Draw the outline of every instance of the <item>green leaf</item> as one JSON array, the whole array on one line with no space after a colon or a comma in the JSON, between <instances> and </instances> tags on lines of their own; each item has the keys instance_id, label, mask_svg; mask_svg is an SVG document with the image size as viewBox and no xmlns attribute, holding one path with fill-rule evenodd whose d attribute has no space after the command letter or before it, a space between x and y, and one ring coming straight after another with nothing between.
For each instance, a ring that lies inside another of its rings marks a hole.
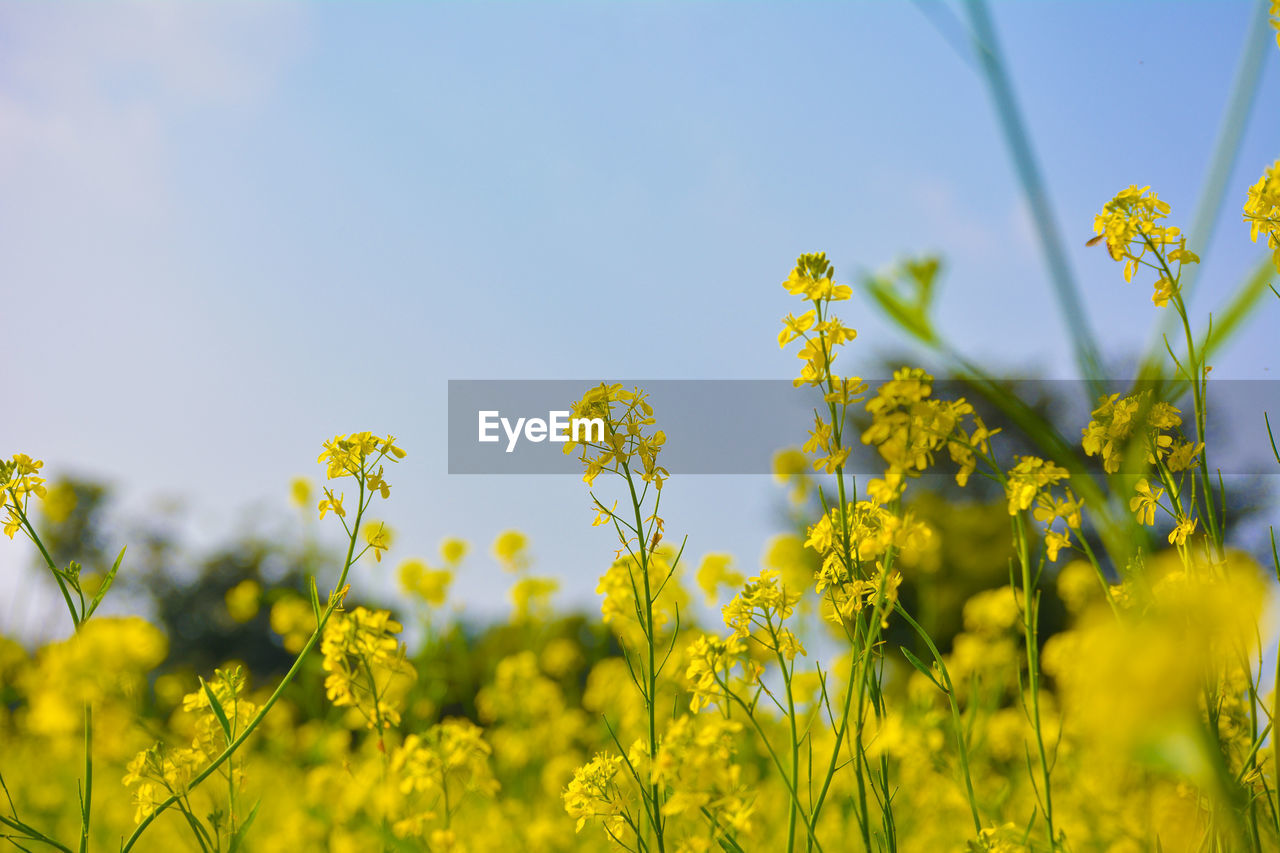
<instances>
[{"instance_id":1,"label":"green leaf","mask_svg":"<svg viewBox=\"0 0 1280 853\"><path fill-rule=\"evenodd\" d=\"M200 678L200 684L207 698L215 716L223 730L228 742L232 741L232 730L228 719L220 703L215 694L204 679Z\"/></svg>"},{"instance_id":2,"label":"green leaf","mask_svg":"<svg viewBox=\"0 0 1280 853\"><path fill-rule=\"evenodd\" d=\"M112 567L104 579L91 602L85 615L85 619L89 618L95 611L104 598L107 592L113 583L121 566L122 562L127 546L121 548L121 550Z\"/></svg>"},{"instance_id":3,"label":"green leaf","mask_svg":"<svg viewBox=\"0 0 1280 853\"><path fill-rule=\"evenodd\" d=\"M1243 322L1251 315L1259 300L1270 286L1270 281L1274 267L1268 258L1263 260L1239 286L1225 309L1214 317L1212 330L1208 333L1205 348L1205 358L1213 354L1241 327Z\"/></svg>"},{"instance_id":4,"label":"green leaf","mask_svg":"<svg viewBox=\"0 0 1280 853\"><path fill-rule=\"evenodd\" d=\"M947 689L938 680L933 673L931 668L928 667L904 646L900 646L900 650L909 663L918 671L930 679L942 692L947 693Z\"/></svg>"},{"instance_id":5,"label":"green leaf","mask_svg":"<svg viewBox=\"0 0 1280 853\"><path fill-rule=\"evenodd\" d=\"M228 853L236 853L240 848L243 843L244 838L256 817L261 803L260 799L253 807L248 816L235 831L232 836L229 843Z\"/></svg>"},{"instance_id":6,"label":"green leaf","mask_svg":"<svg viewBox=\"0 0 1280 853\"><path fill-rule=\"evenodd\" d=\"M867 276L863 283L867 292L885 313L899 325L904 331L928 345L933 346L937 344L937 337L928 318L928 310L932 297L933 280L940 264L935 257L906 262L903 269L894 270L889 277ZM900 291L894 280L904 278L915 288L914 300L910 301Z\"/></svg>"},{"instance_id":7,"label":"green leaf","mask_svg":"<svg viewBox=\"0 0 1280 853\"><path fill-rule=\"evenodd\" d=\"M318 592L314 576L308 575L310 600L317 627L321 620L321 609Z\"/></svg>"}]
</instances>

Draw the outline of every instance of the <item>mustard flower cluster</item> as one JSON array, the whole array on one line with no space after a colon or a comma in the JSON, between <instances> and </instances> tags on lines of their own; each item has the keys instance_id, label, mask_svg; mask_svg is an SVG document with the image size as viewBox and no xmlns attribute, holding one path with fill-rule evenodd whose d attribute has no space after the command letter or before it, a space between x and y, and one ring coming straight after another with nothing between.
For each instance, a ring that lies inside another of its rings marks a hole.
<instances>
[{"instance_id":1,"label":"mustard flower cluster","mask_svg":"<svg viewBox=\"0 0 1280 853\"><path fill-rule=\"evenodd\" d=\"M1148 187L1131 185L1105 204L1102 212L1095 216L1094 230L1097 235L1092 242L1104 240L1112 259L1124 262L1124 278L1130 282L1140 266L1147 266L1157 273L1152 300L1157 307L1165 307L1176 292L1182 264L1199 262L1198 256L1186 248L1186 239L1177 227L1158 224L1167 217L1171 207ZM1179 266L1176 273L1168 266L1175 263Z\"/></svg>"},{"instance_id":2,"label":"mustard flower cluster","mask_svg":"<svg viewBox=\"0 0 1280 853\"><path fill-rule=\"evenodd\" d=\"M430 849L452 849L460 843L452 827L453 817L465 797L492 798L501 788L490 767L491 749L478 726L466 719L447 719L431 727L424 735L410 734L392 753L389 767L398 780L399 791L407 800L396 808L400 816L393 825L394 834L401 839L415 839L428 842Z\"/></svg>"},{"instance_id":3,"label":"mustard flower cluster","mask_svg":"<svg viewBox=\"0 0 1280 853\"><path fill-rule=\"evenodd\" d=\"M174 747L158 742L138 753L128 765L122 784L132 788L136 822L140 823L171 797L181 800L189 795L189 788L200 772L229 747L246 728L258 710L258 706L244 696L245 676L239 668L217 670L213 681L201 682L200 689L183 697L181 706L183 711L194 715L193 736L189 746ZM233 793L240 787L244 771L235 761L219 768ZM215 835L225 832L222 813L214 812L212 823Z\"/></svg>"},{"instance_id":4,"label":"mustard flower cluster","mask_svg":"<svg viewBox=\"0 0 1280 853\"><path fill-rule=\"evenodd\" d=\"M715 832L737 840L749 837L752 830L752 817L755 811L754 793L743 777L742 766L734 761L744 724L714 715L681 716L669 728L653 763L652 776L654 783L669 787L674 793L663 805L667 815L691 814L708 817L715 828Z\"/></svg>"},{"instance_id":5,"label":"mustard flower cluster","mask_svg":"<svg viewBox=\"0 0 1280 853\"><path fill-rule=\"evenodd\" d=\"M691 694L690 709L694 714L707 707L714 705L726 711L728 707L730 686L729 682L734 668L740 668L744 687L756 681L763 670L759 664L746 658L747 644L743 636L735 631L723 639L711 634L702 634L689 645L686 655L688 661L684 676L687 688Z\"/></svg>"},{"instance_id":6,"label":"mustard flower cluster","mask_svg":"<svg viewBox=\"0 0 1280 853\"><path fill-rule=\"evenodd\" d=\"M602 752L596 755L592 760L575 771L563 794L564 807L569 817L576 820L575 828L579 833L589 821L599 821L608 837L621 845L628 829L637 826L628 806L627 787L622 774L623 757Z\"/></svg>"},{"instance_id":7,"label":"mustard flower cluster","mask_svg":"<svg viewBox=\"0 0 1280 853\"><path fill-rule=\"evenodd\" d=\"M832 311L832 303L850 300L853 288L833 282L834 269L823 253L801 255L783 286L789 293L803 297L812 307L798 317L789 313L783 320L783 329L777 338L781 349L799 338L804 343L796 355L803 363L800 373L792 382L796 387L811 386L821 391L828 406L828 418L815 412L815 425L804 450L815 455L813 469L833 473L842 469L852 449L842 443L843 419L835 414L861 398L866 386L857 376L840 377L833 373L832 364L839 354L839 348L856 338L856 330L845 325Z\"/></svg>"},{"instance_id":8,"label":"mustard flower cluster","mask_svg":"<svg viewBox=\"0 0 1280 853\"><path fill-rule=\"evenodd\" d=\"M1265 238L1265 243L1273 252L1272 256L1278 272L1280 269L1280 158L1267 168L1257 182L1249 188L1244 209L1244 221L1250 224L1250 238L1255 244L1260 236Z\"/></svg>"},{"instance_id":9,"label":"mustard flower cluster","mask_svg":"<svg viewBox=\"0 0 1280 853\"><path fill-rule=\"evenodd\" d=\"M656 462L666 438L664 431L653 429L655 419L646 394L638 389L628 390L618 384L603 384L588 390L571 408L571 419L603 422L603 436L600 442L588 440L593 437L588 430L582 441L567 441L562 451L568 455L577 452L584 466L584 481L590 486L602 472L608 471L621 475L628 471L635 473L644 482L659 490L670 473Z\"/></svg>"},{"instance_id":10,"label":"mustard flower cluster","mask_svg":"<svg viewBox=\"0 0 1280 853\"><path fill-rule=\"evenodd\" d=\"M740 638L752 640L767 650L782 656L789 662L793 662L797 654L806 655L806 650L794 633L782 624L793 615L802 593L798 590L789 590L781 580L781 573L776 569L766 569L757 576L749 580L722 611L725 624Z\"/></svg>"},{"instance_id":11,"label":"mustard flower cluster","mask_svg":"<svg viewBox=\"0 0 1280 853\"><path fill-rule=\"evenodd\" d=\"M335 706L355 708L369 728L383 730L399 726L401 711L399 704L407 681L414 679L413 670L405 661L403 648L395 636L403 629L389 612L358 607L349 613L336 612L325 626L321 643L326 695Z\"/></svg>"},{"instance_id":12,"label":"mustard flower cluster","mask_svg":"<svg viewBox=\"0 0 1280 853\"><path fill-rule=\"evenodd\" d=\"M339 435L324 443L324 448L318 458L319 463L326 466L326 480L336 480L346 478L356 478L364 493L378 494L385 500L389 495L390 487L384 478L383 460L397 462L405 457L405 451L395 445L394 435L380 438L369 432L360 432L347 435ZM325 496L318 505L321 520L331 511L345 520L346 514L343 504L344 496L333 492L332 488L326 486L323 491Z\"/></svg>"},{"instance_id":13,"label":"mustard flower cluster","mask_svg":"<svg viewBox=\"0 0 1280 853\"><path fill-rule=\"evenodd\" d=\"M29 499L33 495L39 499L43 499L47 492L44 479L38 473L43 466L43 460L33 460L29 455L18 453L8 460L0 459L0 493L4 500L3 507L6 513L4 524L4 532L11 540L22 526Z\"/></svg>"},{"instance_id":14,"label":"mustard flower cluster","mask_svg":"<svg viewBox=\"0 0 1280 853\"><path fill-rule=\"evenodd\" d=\"M874 396L866 402L866 410L872 417L872 425L862 433L861 442L875 447L886 465L884 477L870 481L866 491L873 499L886 504L900 496L908 478L918 476L932 466L936 454L945 447L957 466L956 483L963 487L977 467L977 455L989 454L989 439L1000 431L988 429L969 403L962 398L952 401L932 398L933 378L920 368L902 368L895 371L893 379L881 385Z\"/></svg>"},{"instance_id":15,"label":"mustard flower cluster","mask_svg":"<svg viewBox=\"0 0 1280 853\"><path fill-rule=\"evenodd\" d=\"M1113 394L1100 400L1088 425L1083 429L1082 447L1089 456L1101 456L1105 472L1114 473L1119 471L1131 442L1140 439L1146 463L1163 465L1173 472L1185 471L1195 464L1203 447L1203 442L1191 442L1182 437L1178 429L1182 426L1181 412L1169 402L1153 400L1151 389L1129 395Z\"/></svg>"}]
</instances>

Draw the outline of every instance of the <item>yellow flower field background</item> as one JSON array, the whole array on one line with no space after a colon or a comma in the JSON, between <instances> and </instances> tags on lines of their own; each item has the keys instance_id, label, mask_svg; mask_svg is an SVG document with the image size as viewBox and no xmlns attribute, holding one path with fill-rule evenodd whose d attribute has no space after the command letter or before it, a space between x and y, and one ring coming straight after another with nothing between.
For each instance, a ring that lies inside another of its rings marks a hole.
<instances>
[{"instance_id":1,"label":"yellow flower field background","mask_svg":"<svg viewBox=\"0 0 1280 853\"><path fill-rule=\"evenodd\" d=\"M1254 307L1280 296L1280 159L1258 167L1233 240L1265 246L1270 254L1211 317L1191 312L1183 295L1200 260L1183 222L1152 186L1129 186L1098 202L1091 243L1114 259L1117 283L1151 290L1151 319L1173 329L1129 390L1096 394L1087 420L1063 424L951 349L931 320L937 258L912 258L885 275L844 277L824 253L801 254L791 269L779 269L777 346L798 356L795 390L820 395L811 431L775 455L775 479L789 511L758 567L731 553L689 553L680 518L666 516L661 497L681 484L663 465L663 417L642 388L609 383L583 388L572 414L605 421L604 438L567 446L584 474L580 523L602 528L597 612L558 610L526 536L513 528L486 544L446 538L435 555L402 555L380 513L418 450L382 430L316 438L317 469L282 487L299 509L296 535L284 542L240 541L184 579L158 575L167 538L105 542L100 487L50 476L36 456L17 451L0 462L6 547L26 540L63 607L65 638L31 648L0 637L0 839L17 849L73 851L776 851L1263 851L1280 849L1280 785L1275 633L1267 618L1280 556L1240 549L1232 533L1253 507L1226 487L1205 438L1215 390L1209 376L1215 354ZM857 332L841 310L863 296L971 388L966 398L938 394L938 379L913 364L896 365L888 382L863 382ZM509 618L490 625L463 623L451 605L454 578L486 550L509 574ZM361 599L357 578L372 571L394 571L401 596L392 610ZM148 618L100 613L100 604L146 593L157 603ZM856 478L845 466L856 447L875 451L878 475ZM1011 146L1026 144L1012 115ZM699 600L721 618L699 619Z\"/></svg>"}]
</instances>

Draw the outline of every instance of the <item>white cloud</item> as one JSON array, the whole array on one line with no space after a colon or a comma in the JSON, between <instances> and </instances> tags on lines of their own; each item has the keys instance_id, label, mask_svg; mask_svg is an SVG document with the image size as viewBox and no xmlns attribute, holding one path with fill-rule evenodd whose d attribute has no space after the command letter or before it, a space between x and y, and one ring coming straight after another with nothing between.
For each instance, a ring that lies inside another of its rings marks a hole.
<instances>
[{"instance_id":1,"label":"white cloud","mask_svg":"<svg viewBox=\"0 0 1280 853\"><path fill-rule=\"evenodd\" d=\"M268 98L278 77L299 52L301 41L300 7L281 4L114 3L110 4L11 4L0 7L4 60L0 65L0 223L12 227L26 225L48 230L88 216L141 217L135 225L153 223L172 200L166 197L166 173L172 142L185 116L207 109L250 109ZM66 233L37 233L24 236L54 238L66 247Z\"/></svg>"}]
</instances>

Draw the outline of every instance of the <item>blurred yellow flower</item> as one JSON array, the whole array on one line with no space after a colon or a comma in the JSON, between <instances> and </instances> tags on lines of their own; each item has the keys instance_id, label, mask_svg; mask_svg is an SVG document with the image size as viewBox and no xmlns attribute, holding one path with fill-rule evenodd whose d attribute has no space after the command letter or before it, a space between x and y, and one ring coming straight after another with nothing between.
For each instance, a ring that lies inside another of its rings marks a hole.
<instances>
[{"instance_id":1,"label":"blurred yellow flower","mask_svg":"<svg viewBox=\"0 0 1280 853\"><path fill-rule=\"evenodd\" d=\"M42 507L45 517L51 522L56 524L66 521L77 506L77 495L72 484L64 480L59 480L49 486L43 502Z\"/></svg>"},{"instance_id":2,"label":"blurred yellow flower","mask_svg":"<svg viewBox=\"0 0 1280 853\"><path fill-rule=\"evenodd\" d=\"M469 549L468 543L462 539L449 537L445 539L441 544L440 549L442 559L447 563L453 564L461 561L465 556Z\"/></svg>"},{"instance_id":3,"label":"blurred yellow flower","mask_svg":"<svg viewBox=\"0 0 1280 853\"><path fill-rule=\"evenodd\" d=\"M253 619L259 611L261 592L261 587L255 580L247 579L237 584L228 590L225 595L225 602L231 618L238 623L245 623Z\"/></svg>"},{"instance_id":4,"label":"blurred yellow flower","mask_svg":"<svg viewBox=\"0 0 1280 853\"><path fill-rule=\"evenodd\" d=\"M313 487L309 479L302 477L296 477L291 480L290 487L290 497L292 502L300 508L306 507L311 503L313 492Z\"/></svg>"},{"instance_id":5,"label":"blurred yellow flower","mask_svg":"<svg viewBox=\"0 0 1280 853\"><path fill-rule=\"evenodd\" d=\"M508 571L517 572L527 568L530 560L526 550L528 545L527 537L522 533L516 530L508 530L499 534L495 540L492 548L494 555L502 566Z\"/></svg>"}]
</instances>

